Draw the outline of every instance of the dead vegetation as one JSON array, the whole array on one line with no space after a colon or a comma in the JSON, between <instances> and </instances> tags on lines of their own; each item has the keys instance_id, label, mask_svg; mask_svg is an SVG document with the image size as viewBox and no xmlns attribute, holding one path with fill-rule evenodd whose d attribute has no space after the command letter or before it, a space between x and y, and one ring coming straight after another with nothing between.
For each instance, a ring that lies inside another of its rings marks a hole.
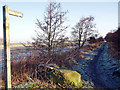
<instances>
[{"instance_id":1,"label":"dead vegetation","mask_svg":"<svg viewBox=\"0 0 120 90\"><path fill-rule=\"evenodd\" d=\"M74 49L73 49L67 52L57 54L53 54L50 59L47 56L47 54L42 57L41 56L41 55L34 57L36 56L26 56L28 57L24 59L26 60L14 61L12 63L12 86L13 86L26 82L35 82L40 80L45 81L49 81L49 79L46 74L47 71L48 70L41 65L47 63L47 64L51 64L51 63L56 65L57 67L64 68L68 68L72 67L72 66L77 64L77 60L80 58L82 58L82 53L81 55L80 49L76 48ZM102 41L101 43L91 44L91 45L83 47L82 49L88 50L90 51L95 49L101 45L99 44L102 44ZM49 63L48 61L49 59Z\"/></svg>"},{"instance_id":2,"label":"dead vegetation","mask_svg":"<svg viewBox=\"0 0 120 90\"><path fill-rule=\"evenodd\" d=\"M37 54L37 56L33 54L31 55L33 56L26 56L26 58L20 58L19 61L17 61L13 60L12 65L12 69L11 73L12 72L11 76L12 80L12 87L23 83L30 82L45 82L46 84L50 84L51 87L53 84L51 86L52 80L51 82L46 73L47 72L47 68L44 67L45 63L47 64L51 64L52 66L54 63L54 66L62 68L69 68L73 66L74 65L78 64L77 61L79 59L80 59L84 58L82 52L81 54L81 50L91 51L95 49L100 46L103 42L98 42L100 43L91 44L80 49L78 48L74 48L69 51L61 53L54 53L49 59L48 54L45 54L43 55L39 53L39 57ZM3 76L3 83L4 81L4 74Z\"/></svg>"},{"instance_id":3,"label":"dead vegetation","mask_svg":"<svg viewBox=\"0 0 120 90\"><path fill-rule=\"evenodd\" d=\"M120 61L120 43L119 45L120 39L120 26L117 31L116 29L116 31L112 33L108 33L105 38L108 43L109 47L108 52L113 58L115 58Z\"/></svg>"}]
</instances>

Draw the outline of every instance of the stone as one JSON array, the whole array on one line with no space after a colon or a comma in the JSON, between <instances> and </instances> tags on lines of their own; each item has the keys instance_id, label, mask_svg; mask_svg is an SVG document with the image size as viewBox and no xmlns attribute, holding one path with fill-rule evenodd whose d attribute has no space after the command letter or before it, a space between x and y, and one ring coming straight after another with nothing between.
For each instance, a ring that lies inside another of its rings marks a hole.
<instances>
[{"instance_id":1,"label":"stone","mask_svg":"<svg viewBox=\"0 0 120 90\"><path fill-rule=\"evenodd\" d=\"M58 69L54 68L54 70L51 75L51 77L53 80L53 82L59 85L64 85L62 86L67 85L71 85L77 87L75 88L79 88L82 87L82 83L81 76L77 71L68 70L64 69Z\"/></svg>"}]
</instances>

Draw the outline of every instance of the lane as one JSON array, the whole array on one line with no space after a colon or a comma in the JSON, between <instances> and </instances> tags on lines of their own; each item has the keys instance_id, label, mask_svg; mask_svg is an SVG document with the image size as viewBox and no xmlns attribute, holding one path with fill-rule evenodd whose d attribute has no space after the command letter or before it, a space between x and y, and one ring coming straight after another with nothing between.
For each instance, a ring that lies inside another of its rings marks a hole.
<instances>
[{"instance_id":1,"label":"lane","mask_svg":"<svg viewBox=\"0 0 120 90\"><path fill-rule=\"evenodd\" d=\"M102 46L104 47L102 47L98 50L98 54L95 56L93 61L91 61L91 63L89 65L89 69L91 76L93 82L97 88L109 88L111 89L118 88L120 84L120 81L118 81L118 83L112 75L115 69L119 67L118 62L118 61L113 58L109 55L108 54L107 52L108 46L106 43Z\"/></svg>"},{"instance_id":2,"label":"lane","mask_svg":"<svg viewBox=\"0 0 120 90\"><path fill-rule=\"evenodd\" d=\"M72 67L72 69L78 71L81 75L82 80L89 81L89 83L91 82L94 84L90 86L93 86L91 87L100 88L107 88L111 89L118 88L120 85L120 77L119 80L116 76L114 79L112 75L114 71L114 70L119 67L118 61L113 58L109 55L108 54L107 52L108 46L105 42L104 45L96 49L91 52L87 51L82 51L82 52L86 58L82 59L83 60L78 60L79 65L76 65Z\"/></svg>"},{"instance_id":3,"label":"lane","mask_svg":"<svg viewBox=\"0 0 120 90\"><path fill-rule=\"evenodd\" d=\"M96 56L98 51L100 47L92 51L86 50L82 50L81 52L81 56L85 56L81 59L79 59L77 60L79 64L72 67L72 70L78 71L81 75L81 79L87 83L88 83L89 87L87 86L85 86L89 88L92 87L90 88L95 87L95 84L93 82L92 77L95 77L94 73L92 73L92 71L91 70L92 70L95 71L94 68L95 67L92 67L93 66L96 65L92 62L94 61L94 57ZM91 65L90 64L94 64L92 66ZM91 67L92 68L90 69L90 65Z\"/></svg>"},{"instance_id":4,"label":"lane","mask_svg":"<svg viewBox=\"0 0 120 90\"><path fill-rule=\"evenodd\" d=\"M118 78L117 77L113 78L113 73L115 69L119 67L119 61L118 60L113 58L107 53L108 47L108 46L109 45L105 44L103 52L100 54L98 60L96 69L97 71L98 76L99 74L99 78L103 81L100 81L104 83L104 87L107 88L118 88L120 84L120 79L119 77L118 79L119 81L115 80Z\"/></svg>"},{"instance_id":5,"label":"lane","mask_svg":"<svg viewBox=\"0 0 120 90\"><path fill-rule=\"evenodd\" d=\"M101 76L98 74L98 69L96 68L98 64L97 64L100 54L103 52L104 48L104 44L101 48L100 46L99 49L96 53L97 53L94 57L93 59L88 65L89 70L88 70L93 83L94 83L95 87L100 88L105 88L105 85L99 77Z\"/></svg>"}]
</instances>

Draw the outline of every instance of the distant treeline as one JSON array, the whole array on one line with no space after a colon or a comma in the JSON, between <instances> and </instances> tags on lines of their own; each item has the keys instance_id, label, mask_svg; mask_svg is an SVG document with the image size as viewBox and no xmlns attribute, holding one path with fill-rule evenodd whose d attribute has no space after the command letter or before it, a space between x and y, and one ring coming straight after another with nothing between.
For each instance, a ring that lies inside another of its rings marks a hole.
<instances>
[{"instance_id":1,"label":"distant treeline","mask_svg":"<svg viewBox=\"0 0 120 90\"><path fill-rule=\"evenodd\" d=\"M96 37L90 37L88 40L88 42L92 44L93 43L100 42L104 41L104 38L102 37L94 38Z\"/></svg>"}]
</instances>

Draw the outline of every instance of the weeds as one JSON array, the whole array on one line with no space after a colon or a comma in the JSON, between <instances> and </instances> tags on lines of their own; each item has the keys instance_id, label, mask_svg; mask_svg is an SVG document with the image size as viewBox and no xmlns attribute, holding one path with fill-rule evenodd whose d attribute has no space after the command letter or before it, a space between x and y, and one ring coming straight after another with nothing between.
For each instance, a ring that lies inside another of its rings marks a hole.
<instances>
[{"instance_id":1,"label":"weeds","mask_svg":"<svg viewBox=\"0 0 120 90\"><path fill-rule=\"evenodd\" d=\"M48 64L49 64L53 63L55 67L56 64L56 67L65 68L70 68L74 65L78 64L77 61L77 60L81 58L82 60L82 55L81 50L93 50L100 46L103 42L99 42L101 43L92 44L84 47L80 49L76 48L72 49L69 51L60 53L56 53L52 54L51 58L48 57L47 53L43 55L42 53L36 54L36 53L29 56L28 54L25 58L23 57L19 58L19 60L13 60L12 65L11 77L12 81L12 87L31 88L63 88L58 85L57 85L50 80L50 79L47 75L48 69L45 67L40 65L47 63ZM73 88L73 86L70 86L68 85L64 87L65 88ZM4 76L3 78L3 83L4 81ZM20 54L18 53L17 53L18 55ZM13 54L12 56L14 56ZM25 84L26 83L28 84Z\"/></svg>"}]
</instances>

